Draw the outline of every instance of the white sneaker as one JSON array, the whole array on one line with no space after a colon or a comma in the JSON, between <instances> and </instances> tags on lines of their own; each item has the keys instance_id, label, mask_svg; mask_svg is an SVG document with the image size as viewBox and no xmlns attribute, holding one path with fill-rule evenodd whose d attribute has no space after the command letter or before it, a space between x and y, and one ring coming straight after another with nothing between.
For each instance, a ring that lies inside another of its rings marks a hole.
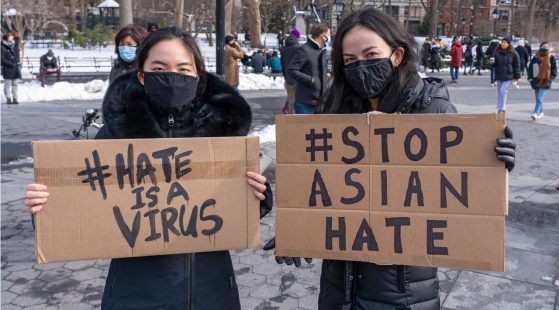
<instances>
[{"instance_id":1,"label":"white sneaker","mask_svg":"<svg viewBox=\"0 0 559 310\"><path fill-rule=\"evenodd\" d=\"M542 112L543 113L539 113L537 116L538 119L540 119L544 117L544 113Z\"/></svg>"},{"instance_id":2,"label":"white sneaker","mask_svg":"<svg viewBox=\"0 0 559 310\"><path fill-rule=\"evenodd\" d=\"M531 117L533 121L536 121L538 119L538 115L535 113L530 115L532 116Z\"/></svg>"}]
</instances>

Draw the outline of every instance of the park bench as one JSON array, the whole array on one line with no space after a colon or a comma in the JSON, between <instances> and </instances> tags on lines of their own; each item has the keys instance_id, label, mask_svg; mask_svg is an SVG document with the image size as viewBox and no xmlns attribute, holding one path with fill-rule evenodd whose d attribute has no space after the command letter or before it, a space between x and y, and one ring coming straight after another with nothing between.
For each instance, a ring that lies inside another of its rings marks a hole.
<instances>
[{"instance_id":1,"label":"park bench","mask_svg":"<svg viewBox=\"0 0 559 310\"><path fill-rule=\"evenodd\" d=\"M49 48L49 49L54 47L55 48L63 48L64 46L64 42L62 41L42 40L35 40L30 42L32 48Z\"/></svg>"},{"instance_id":2,"label":"park bench","mask_svg":"<svg viewBox=\"0 0 559 310\"><path fill-rule=\"evenodd\" d=\"M63 57L57 56L57 61L61 70L66 73L70 72L83 71L85 70L71 70L78 68L91 68L90 72L100 72L101 68L105 68L110 69L113 63L113 57ZM40 57L24 57L23 65L23 69L25 69L31 74L39 74L40 66Z\"/></svg>"}]
</instances>

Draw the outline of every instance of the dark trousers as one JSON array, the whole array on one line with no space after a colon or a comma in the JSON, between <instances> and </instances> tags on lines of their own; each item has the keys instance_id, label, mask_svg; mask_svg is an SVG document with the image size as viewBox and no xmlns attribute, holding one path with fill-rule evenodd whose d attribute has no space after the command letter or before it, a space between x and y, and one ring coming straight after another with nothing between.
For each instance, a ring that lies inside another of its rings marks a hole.
<instances>
[{"instance_id":1,"label":"dark trousers","mask_svg":"<svg viewBox=\"0 0 559 310\"><path fill-rule=\"evenodd\" d=\"M48 72L45 70L41 69L40 72L40 78L41 86L44 87L46 76L47 75L56 74L57 78L57 82L61 80L61 72L59 69L55 72Z\"/></svg>"}]
</instances>

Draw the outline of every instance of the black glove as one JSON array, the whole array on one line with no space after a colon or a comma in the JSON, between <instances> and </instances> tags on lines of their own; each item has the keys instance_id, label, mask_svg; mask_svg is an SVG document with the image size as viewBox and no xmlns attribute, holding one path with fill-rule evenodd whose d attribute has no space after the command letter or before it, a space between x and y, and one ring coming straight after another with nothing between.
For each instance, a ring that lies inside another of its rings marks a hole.
<instances>
[{"instance_id":1,"label":"black glove","mask_svg":"<svg viewBox=\"0 0 559 310\"><path fill-rule=\"evenodd\" d=\"M275 259L278 264L282 264L285 263L290 266L294 264L297 268L301 266L301 258L297 257L291 257L275 256ZM263 250L267 251L275 248L275 237L274 237L264 245ZM312 258L305 258L305 261L310 264L312 262Z\"/></svg>"},{"instance_id":2,"label":"black glove","mask_svg":"<svg viewBox=\"0 0 559 310\"><path fill-rule=\"evenodd\" d=\"M505 136L504 138L497 138L495 147L496 157L505 163L505 167L507 168L509 172L514 168L515 164L515 152L516 144L513 138L513 134L511 129L507 126L504 130Z\"/></svg>"}]
</instances>

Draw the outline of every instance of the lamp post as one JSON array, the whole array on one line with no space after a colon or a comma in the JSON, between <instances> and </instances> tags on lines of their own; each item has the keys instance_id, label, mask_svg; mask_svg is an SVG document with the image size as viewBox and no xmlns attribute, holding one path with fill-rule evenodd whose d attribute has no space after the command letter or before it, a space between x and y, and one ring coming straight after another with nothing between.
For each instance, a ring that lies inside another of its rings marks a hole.
<instances>
[{"instance_id":1,"label":"lamp post","mask_svg":"<svg viewBox=\"0 0 559 310\"><path fill-rule=\"evenodd\" d=\"M334 33L336 33L339 26L339 23L340 17L343 13L345 5L342 0L335 0L333 4L332 5L333 10L336 15L336 25Z\"/></svg>"},{"instance_id":2,"label":"lamp post","mask_svg":"<svg viewBox=\"0 0 559 310\"><path fill-rule=\"evenodd\" d=\"M495 38L497 36L496 31L496 24L497 20L499 17L499 12L496 7L492 12L492 16L494 20L494 29L493 34Z\"/></svg>"},{"instance_id":3,"label":"lamp post","mask_svg":"<svg viewBox=\"0 0 559 310\"><path fill-rule=\"evenodd\" d=\"M464 36L465 19L464 16L463 18L462 16L461 23L461 31L460 35L463 36Z\"/></svg>"}]
</instances>

